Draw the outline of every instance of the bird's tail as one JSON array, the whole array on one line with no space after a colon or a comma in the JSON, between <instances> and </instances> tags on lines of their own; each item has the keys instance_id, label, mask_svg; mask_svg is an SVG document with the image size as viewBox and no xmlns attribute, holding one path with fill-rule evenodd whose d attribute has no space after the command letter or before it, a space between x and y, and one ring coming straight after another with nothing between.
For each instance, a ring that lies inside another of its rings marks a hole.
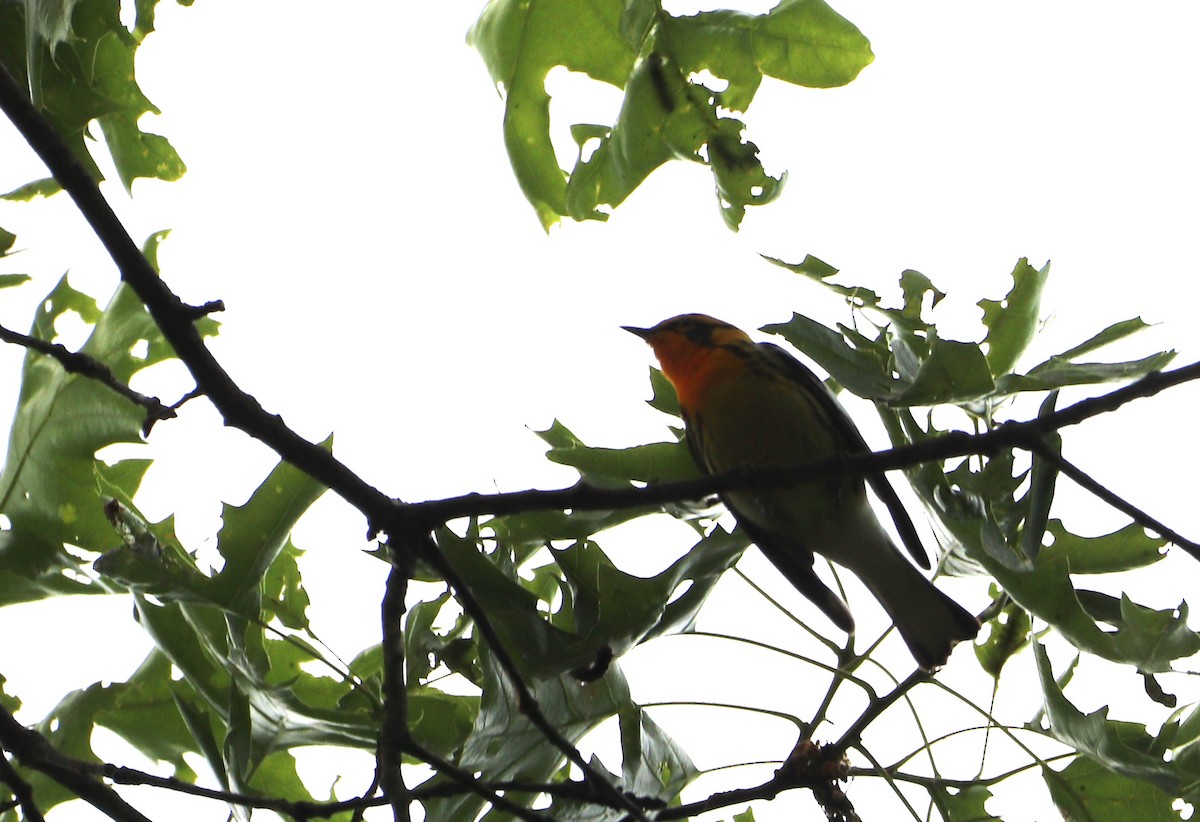
<instances>
[{"instance_id":1,"label":"bird's tail","mask_svg":"<svg viewBox=\"0 0 1200 822\"><path fill-rule=\"evenodd\" d=\"M960 641L971 640L977 635L980 625L975 617L938 588L897 552L897 562L891 563L886 576L881 578L876 575L862 575L863 581L877 598L895 624L901 636L922 669L932 670L945 664L954 645Z\"/></svg>"}]
</instances>

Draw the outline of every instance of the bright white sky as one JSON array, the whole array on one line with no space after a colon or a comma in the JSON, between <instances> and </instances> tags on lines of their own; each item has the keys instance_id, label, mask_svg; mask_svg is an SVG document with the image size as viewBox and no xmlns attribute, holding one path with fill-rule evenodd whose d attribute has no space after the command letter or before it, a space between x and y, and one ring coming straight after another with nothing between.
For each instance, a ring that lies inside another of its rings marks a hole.
<instances>
[{"instance_id":1,"label":"bright white sky","mask_svg":"<svg viewBox=\"0 0 1200 822\"><path fill-rule=\"evenodd\" d=\"M740 235L724 229L705 168L679 164L660 171L604 224L567 225L545 237L510 173L500 137L501 104L480 60L463 39L481 3L342 3L336 13L264 0L160 7L159 30L143 47L137 71L145 92L165 113L150 126L168 135L191 169L179 184L136 183L131 203L117 185L106 189L136 239L172 227L160 257L166 279L188 301L224 300L223 331L213 349L241 384L305 435L317 440L334 431L339 457L389 493L411 501L465 492L561 486L574 477L543 460L541 443L529 432L558 418L590 443L620 446L664 437L663 417L646 408L648 349L617 326L645 325L684 311L704 311L748 328L787 319L796 309L830 324L848 319L844 307L813 285L757 259L760 252L797 261L809 252L843 269L844 279L894 295L898 272L916 267L946 291L944 336L976 337L976 299L1003 295L1015 260L1054 261L1045 310L1052 318L1038 353L1062 351L1113 321L1137 315L1162 324L1120 355L1178 347L1182 364L1200 356L1190 322L1200 290L1194 247L1200 185L1195 90L1200 6L1180 0L1111 7L1089 3L836 2L871 39L877 58L849 88L816 92L766 82L747 119L770 168L791 172L782 200L749 214ZM34 722L70 687L127 675L146 650L123 602L87 601L72 625L49 623L60 603L0 613L4 673ZM1200 457L1194 438L1178 440L1200 395L1186 387L1070 434L1067 455L1185 533L1200 534L1189 473ZM154 519L176 512L189 548L211 547L221 500L241 503L274 462L265 449L217 426L214 413L194 402L181 421L155 428L143 506ZM323 636L347 656L374 637L384 568L359 554L366 525L336 500L326 498L296 536L319 572L306 576ZM64 197L26 207L0 203L0 225L18 232L23 255L5 269L33 272L38 281L3 295L0 323L24 330L32 306L67 268L75 285L106 300L116 276ZM799 710L806 669L762 675L763 659L726 645L675 639L686 659L664 673L634 653L625 662L642 699L705 697ZM737 715L674 723L665 710L656 715L703 764L784 756L793 741L787 728ZM689 544L681 529L665 528L616 556L632 572L657 571ZM794 631L731 577L711 607L753 608L751 632L785 644ZM10 130L0 128L0 191L42 173ZM1067 487L1060 496L1069 521L1090 534L1121 525L1122 520ZM562 136L570 122L612 122L616 97L594 93L583 103L555 101ZM47 638L32 623L65 637L75 663L46 684L34 651ZM1173 591L1135 589L1145 603L1168 608L1197 585L1194 563L1171 560L1182 583ZM804 614L803 605L753 553L740 566ZM760 820L817 813L805 795L757 808ZM0 349L0 393L12 404L21 351ZM1046 818L1021 802L993 807L1007 819ZM1034 710L1033 696L1002 692L1022 721ZM981 587L948 584L972 608L984 603ZM566 94L584 83L556 74L550 90ZM859 779L850 794L863 807L872 789ZM1148 702L1134 692L1128 710L1145 719ZM1106 692L1079 704L1089 711L1114 697ZM1027 653L1015 663L1028 682L1033 662ZM730 785L757 781L736 769ZM169 400L182 389L153 384Z\"/></svg>"}]
</instances>

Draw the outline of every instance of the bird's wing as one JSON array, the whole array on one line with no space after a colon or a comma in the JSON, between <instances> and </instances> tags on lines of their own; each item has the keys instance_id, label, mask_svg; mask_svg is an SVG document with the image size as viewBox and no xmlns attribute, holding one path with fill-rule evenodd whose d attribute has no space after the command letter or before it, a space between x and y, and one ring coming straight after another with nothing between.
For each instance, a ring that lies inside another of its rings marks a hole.
<instances>
[{"instance_id":1,"label":"bird's wing","mask_svg":"<svg viewBox=\"0 0 1200 822\"><path fill-rule=\"evenodd\" d=\"M760 348L783 372L806 388L817 401L820 408L825 412L827 421L840 436L846 446L846 450L852 453L869 453L870 449L851 418L826 385L815 374L788 352L773 343L759 343ZM920 567L927 569L931 568L928 556L912 521L895 490L885 475L881 473L868 475L867 481L875 494L885 505L907 550Z\"/></svg>"},{"instance_id":2,"label":"bird's wing","mask_svg":"<svg viewBox=\"0 0 1200 822\"><path fill-rule=\"evenodd\" d=\"M849 633L854 632L854 621L846 604L827 586L822 582L813 569L814 555L812 551L794 540L758 528L749 517L744 516L722 495L725 505L735 517L743 531L785 578L799 591L819 608L835 625ZM700 420L689 418L685 411L684 416L687 444L697 465L708 472L710 468L699 445L701 441Z\"/></svg>"},{"instance_id":3,"label":"bird's wing","mask_svg":"<svg viewBox=\"0 0 1200 822\"><path fill-rule=\"evenodd\" d=\"M848 633L854 633L854 620L846 604L817 576L813 567L814 554L795 541L760 529L747 518L740 516L735 509L731 509L738 521L739 525L785 578L799 591L819 608L835 625Z\"/></svg>"}]
</instances>

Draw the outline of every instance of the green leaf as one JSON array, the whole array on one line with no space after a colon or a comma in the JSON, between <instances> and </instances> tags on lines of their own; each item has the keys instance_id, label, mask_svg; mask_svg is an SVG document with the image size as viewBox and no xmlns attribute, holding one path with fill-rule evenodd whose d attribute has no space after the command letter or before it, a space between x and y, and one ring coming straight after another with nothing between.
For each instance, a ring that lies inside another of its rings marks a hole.
<instances>
[{"instance_id":1,"label":"green leaf","mask_svg":"<svg viewBox=\"0 0 1200 822\"><path fill-rule=\"evenodd\" d=\"M4 274L0 276L0 288L6 288L18 286L33 279L28 274Z\"/></svg>"},{"instance_id":2,"label":"green leaf","mask_svg":"<svg viewBox=\"0 0 1200 822\"><path fill-rule=\"evenodd\" d=\"M1064 556L1072 574L1090 574L1118 572L1146 566L1157 562L1166 556L1164 549L1167 543L1164 539L1148 535L1143 527L1135 523L1108 534L1094 537L1082 537L1069 532L1059 519L1051 519L1046 529L1053 539L1052 545L1043 548L1043 556Z\"/></svg>"},{"instance_id":3,"label":"green leaf","mask_svg":"<svg viewBox=\"0 0 1200 822\"><path fill-rule=\"evenodd\" d=\"M575 468L593 484L597 478L654 483L676 481L698 478L701 474L685 444L681 442L655 443L618 449L591 447L580 444L565 448L552 448L546 455L550 461Z\"/></svg>"},{"instance_id":4,"label":"green leaf","mask_svg":"<svg viewBox=\"0 0 1200 822\"><path fill-rule=\"evenodd\" d=\"M304 553L288 539L274 561L270 565L262 583L262 606L265 612L278 619L281 624L290 629L308 631L310 627L307 612L310 600L302 580L297 560Z\"/></svg>"},{"instance_id":5,"label":"green leaf","mask_svg":"<svg viewBox=\"0 0 1200 822\"><path fill-rule=\"evenodd\" d=\"M126 496L133 496L148 462L105 466L97 461L94 453L112 443L140 443L145 410L98 382L66 371L51 357L31 351L26 352L16 413L12 424L4 467L0 475L0 512L9 518L10 528L0 534L0 569L30 578L82 567L80 561L64 548L66 543L95 553L118 545L119 539L104 515L103 477L120 478ZM71 288L65 277L38 307L30 334L53 342L55 322L70 312L95 326L80 351L107 365L117 380L127 383L140 370L173 357L173 353L137 296L123 285L102 313L93 299ZM200 333L212 333L216 325L204 322Z\"/></svg>"},{"instance_id":6,"label":"green leaf","mask_svg":"<svg viewBox=\"0 0 1200 822\"><path fill-rule=\"evenodd\" d=\"M756 146L742 137L743 124L728 113L746 109L765 74L803 85L825 87L849 83L872 58L868 42L857 29L820 0L785 0L764 16L721 11L676 18L666 14L656 4L598 0L492 0L472 29L468 39L480 52L505 99L504 138L519 183L546 229L565 214L577 220L606 218L655 169L672 158L704 162L712 168L724 218L731 229L738 227L748 205L767 203L778 195L783 179L770 176L763 169ZM570 130L582 150L569 177L560 169L550 141L549 97L544 84L549 71L558 65L625 90L624 103L613 125L575 124ZM705 87L696 77L701 70L710 71L728 83L719 92ZM585 156L592 140L598 146Z\"/></svg>"},{"instance_id":7,"label":"green leaf","mask_svg":"<svg viewBox=\"0 0 1200 822\"><path fill-rule=\"evenodd\" d=\"M87 148L89 124L94 120L100 124L120 177L127 186L139 175L176 180L185 168L165 138L141 132L137 124L141 115L158 111L140 90L134 74L136 51L147 30L141 28L150 16L151 0L140 0L137 11L138 27L131 33L120 20L120 4L109 0L30 0L26 3L0 3L0 58L19 81L30 88L33 100L97 181L101 175ZM17 190L20 195L48 194L53 184L43 180Z\"/></svg>"},{"instance_id":8,"label":"green leaf","mask_svg":"<svg viewBox=\"0 0 1200 822\"><path fill-rule=\"evenodd\" d=\"M1175 358L1176 352L1172 350L1157 353L1137 360L1114 363L1077 363L1058 357L1053 357L1032 369L1025 375L1009 375L998 380L997 393L1006 395L1024 391L1036 391L1049 390L1069 386L1132 380L1163 369Z\"/></svg>"},{"instance_id":9,"label":"green leaf","mask_svg":"<svg viewBox=\"0 0 1200 822\"><path fill-rule=\"evenodd\" d=\"M927 406L948 403L965 403L988 396L995 390L986 359L978 346L972 343L942 340L931 330L928 338L929 354L920 364L919 369L909 385L889 400L890 404L905 406Z\"/></svg>"},{"instance_id":10,"label":"green leaf","mask_svg":"<svg viewBox=\"0 0 1200 822\"><path fill-rule=\"evenodd\" d=\"M123 185L130 192L134 180L140 177L171 181L179 180L186 171L186 167L174 148L164 136L140 130L138 123L138 115L125 112L120 112L98 119L99 124Z\"/></svg>"},{"instance_id":11,"label":"green leaf","mask_svg":"<svg viewBox=\"0 0 1200 822\"><path fill-rule=\"evenodd\" d=\"M666 634L690 631L702 605L723 573L735 565L749 544L748 538L737 528L732 534L717 526L682 557L654 579L660 587L670 586L672 594L685 579L691 580L691 585L683 594L676 597L666 605L657 624L646 633L643 641Z\"/></svg>"},{"instance_id":12,"label":"green leaf","mask_svg":"<svg viewBox=\"0 0 1200 822\"><path fill-rule=\"evenodd\" d=\"M658 368L650 368L650 379L653 393L651 400L647 401L650 406L664 413L677 418L681 418L681 413L676 392L672 384Z\"/></svg>"},{"instance_id":13,"label":"green leaf","mask_svg":"<svg viewBox=\"0 0 1200 822\"><path fill-rule=\"evenodd\" d=\"M631 73L622 84L626 93L622 107L610 131L599 139L599 144L586 160L581 156L572 171L566 187L565 212L575 220L601 219L603 206L614 207L621 203L657 168L673 158L702 162L701 149L718 134L718 123L712 108L712 95L688 81L682 69L666 50L656 50L660 40L653 35L648 38ZM723 140L730 141L730 129L740 135L741 121L733 121L725 127Z\"/></svg>"},{"instance_id":14,"label":"green leaf","mask_svg":"<svg viewBox=\"0 0 1200 822\"><path fill-rule=\"evenodd\" d=\"M408 693L409 728L415 739L427 749L440 756L448 757L461 749L474 727L480 708L480 697L467 695L452 695L430 687L410 687Z\"/></svg>"},{"instance_id":15,"label":"green leaf","mask_svg":"<svg viewBox=\"0 0 1200 822\"><path fill-rule=\"evenodd\" d=\"M1169 671L1172 661L1200 651L1200 636L1187 627L1187 607L1183 603L1177 611L1148 609L1122 597L1113 617L1116 631L1105 631L1097 626L1095 619L1083 606L1071 580L1065 557L1043 555L1034 571L1014 571L989 558L983 563L1006 591L1022 606L1051 625L1080 650L1091 652L1112 661L1131 664L1146 672Z\"/></svg>"},{"instance_id":16,"label":"green leaf","mask_svg":"<svg viewBox=\"0 0 1200 822\"><path fill-rule=\"evenodd\" d=\"M781 336L829 373L832 379L858 396L873 399L892 397L896 390L894 381L887 375L882 366L888 355L885 347L850 347L842 335L800 314L793 314L792 319L786 323L763 326L762 331Z\"/></svg>"},{"instance_id":17,"label":"green leaf","mask_svg":"<svg viewBox=\"0 0 1200 822\"><path fill-rule=\"evenodd\" d=\"M835 289L845 287L832 285L824 282L829 278L839 273L839 269L808 253L800 263L788 263L780 259L764 255L760 255L767 261L807 277L817 282Z\"/></svg>"},{"instance_id":18,"label":"green leaf","mask_svg":"<svg viewBox=\"0 0 1200 822\"><path fill-rule=\"evenodd\" d=\"M533 553L549 542L556 540L580 540L650 512L649 508L606 511L579 511L568 513L561 511L537 511L494 518L481 524L483 530L492 532L502 549L511 552L518 564L525 561Z\"/></svg>"},{"instance_id":19,"label":"green leaf","mask_svg":"<svg viewBox=\"0 0 1200 822\"><path fill-rule=\"evenodd\" d=\"M931 294L931 308L937 305L941 300L945 298L946 294L936 287L930 279L921 272L910 269L901 272L900 283L903 296L903 307L900 314L910 322L924 326L922 319L924 304L924 298L926 294Z\"/></svg>"},{"instance_id":20,"label":"green leaf","mask_svg":"<svg viewBox=\"0 0 1200 822\"><path fill-rule=\"evenodd\" d=\"M504 136L511 163L521 188L537 213L543 227L548 229L566 212L566 176L558 166L550 139L549 96L545 89L545 78L551 69L560 65L623 88L635 56L619 33L620 4L611 2L592 3L585 0L499 0L489 3L469 33L468 40L481 54L493 79L505 97Z\"/></svg>"},{"instance_id":21,"label":"green leaf","mask_svg":"<svg viewBox=\"0 0 1200 822\"><path fill-rule=\"evenodd\" d=\"M665 20L665 25L680 63L690 73L707 69L730 85L717 97L721 105L731 110L746 111L764 75L802 86L825 88L847 85L874 59L869 42L862 32L821 0L784 0L764 15L752 15L734 11L719 10Z\"/></svg>"},{"instance_id":22,"label":"green leaf","mask_svg":"<svg viewBox=\"0 0 1200 822\"><path fill-rule=\"evenodd\" d=\"M1151 782L1130 778L1106 768L1091 758L1084 756L1074 760L1062 771L1055 773L1044 769L1044 778L1053 800L1065 819L1085 819L1091 822L1166 822L1183 818L1172 806L1175 798Z\"/></svg>"},{"instance_id":23,"label":"green leaf","mask_svg":"<svg viewBox=\"0 0 1200 822\"><path fill-rule=\"evenodd\" d=\"M516 703L516 697L490 653L480 649L485 679L479 714L455 764L470 773L478 772L485 782L515 781L537 783L551 781L564 757L528 719ZM528 683L547 720L570 742L575 743L594 727L632 705L627 682L615 663L599 681L582 683L568 676ZM482 799L471 792L444 799L432 799L426 805L425 819L475 819L484 806ZM532 796L510 790L505 796L517 802L532 803ZM437 776L429 785L447 783L447 777Z\"/></svg>"},{"instance_id":24,"label":"green leaf","mask_svg":"<svg viewBox=\"0 0 1200 822\"><path fill-rule=\"evenodd\" d=\"M553 626L544 615L539 598L520 584L514 571L502 567L501 560L483 553L474 540L459 537L448 529L442 528L435 533L437 545L484 609L503 643L528 676L542 678L556 675L589 664L599 649L586 647L574 642L573 634Z\"/></svg>"},{"instance_id":25,"label":"green leaf","mask_svg":"<svg viewBox=\"0 0 1200 822\"><path fill-rule=\"evenodd\" d=\"M1035 564L1042 549L1042 543L1046 530L1058 472L1054 464L1035 452L1032 456L1032 466L1030 471L1031 485L1026 499L1027 511L1020 537L1022 552ZM1045 446L1061 457L1062 436L1056 431L1042 438ZM1039 419L1054 412L1058 394L1056 390L1047 396L1039 410Z\"/></svg>"},{"instance_id":26,"label":"green leaf","mask_svg":"<svg viewBox=\"0 0 1200 822\"><path fill-rule=\"evenodd\" d=\"M1001 671L1008 660L1025 647L1029 641L1031 630L1031 620L1027 611L1009 599L1003 607L986 623L989 629L986 640L973 646L982 670L995 680L999 679ZM999 593L993 585L993 598Z\"/></svg>"},{"instance_id":27,"label":"green leaf","mask_svg":"<svg viewBox=\"0 0 1200 822\"><path fill-rule=\"evenodd\" d=\"M685 751L676 744L673 739L638 706L630 705L621 710L619 715L622 755L622 787L641 797L650 797L667 804L676 798L685 786L698 776L700 772Z\"/></svg>"},{"instance_id":28,"label":"green leaf","mask_svg":"<svg viewBox=\"0 0 1200 822\"><path fill-rule=\"evenodd\" d=\"M732 118L725 117L717 120L715 130L709 135L707 143L709 165L713 172L718 198L727 227L734 231L738 229L748 207L768 204L778 198L786 180L786 173L774 178L766 172L759 159L757 145L743 138L744 124Z\"/></svg>"},{"instance_id":29,"label":"green leaf","mask_svg":"<svg viewBox=\"0 0 1200 822\"><path fill-rule=\"evenodd\" d=\"M1072 580L1072 557L1086 551L1085 545L1068 538L1058 550L1043 549L1036 567L1018 551L1013 537L1018 517L1025 516L1020 506L1004 506L1022 479L1012 473L1011 452L990 458L982 471L973 471L966 460L949 475L930 465L909 473L912 487L938 521L950 552L942 568L954 573L977 573L981 569L991 575L1018 605L1051 625L1078 648L1116 662L1127 663L1151 673L1169 670L1172 661L1200 650L1200 635L1187 628L1187 607L1181 603L1178 615L1171 610L1155 611L1125 600L1114 604L1106 618L1117 630L1102 630L1080 600ZM1141 540L1126 533L1101 538L1098 544L1112 555L1098 555L1092 568L1118 567L1146 554ZM1052 521L1047 528L1056 539L1062 525ZM1081 567L1089 567L1085 558Z\"/></svg>"},{"instance_id":30,"label":"green leaf","mask_svg":"<svg viewBox=\"0 0 1200 822\"><path fill-rule=\"evenodd\" d=\"M760 255L767 261L810 279L844 298L853 308L879 308L880 300L875 291L857 286L848 286L830 282L829 279L839 273L838 269L811 255L807 255L800 263L789 263L783 260L765 255ZM782 330L785 326L781 324L773 326L766 326L762 330L787 336ZM793 325L797 318L808 320L798 314L794 314ZM795 329L793 333L804 334L804 329Z\"/></svg>"},{"instance_id":31,"label":"green leaf","mask_svg":"<svg viewBox=\"0 0 1200 822\"><path fill-rule=\"evenodd\" d=\"M993 797L991 791L982 785L973 785L964 789L959 789L952 793L949 789L942 787L931 788L931 795L947 822L1003 822L985 809L986 802Z\"/></svg>"},{"instance_id":32,"label":"green leaf","mask_svg":"<svg viewBox=\"0 0 1200 822\"><path fill-rule=\"evenodd\" d=\"M1151 327L1140 318L1136 317L1131 319L1112 324L1086 341L1058 355L1059 359L1070 360L1088 353Z\"/></svg>"},{"instance_id":33,"label":"green leaf","mask_svg":"<svg viewBox=\"0 0 1200 822\"><path fill-rule=\"evenodd\" d=\"M1171 797L1179 796L1184 785L1195 783L1194 773L1182 771L1178 760L1168 762L1154 752L1155 741L1141 724L1109 720L1107 706L1084 715L1065 697L1053 677L1048 657L1040 643L1034 643L1033 650L1046 704L1046 716L1049 722L1049 733L1055 738L1089 757L1092 762L1123 778L1128 789L1135 782L1147 783ZM1097 796L1104 803L1103 797L1114 783L1107 780L1100 780L1108 787ZM1081 780L1090 773L1076 771L1072 776ZM1056 804L1061 796L1055 795Z\"/></svg>"},{"instance_id":34,"label":"green leaf","mask_svg":"<svg viewBox=\"0 0 1200 822\"><path fill-rule=\"evenodd\" d=\"M49 197L62 190L61 186L55 178L49 177L27 183L0 196L0 199L17 202L27 202L40 197Z\"/></svg>"},{"instance_id":35,"label":"green leaf","mask_svg":"<svg viewBox=\"0 0 1200 822\"><path fill-rule=\"evenodd\" d=\"M660 574L647 578L633 576L617 569L596 543L580 542L565 549L554 549L554 557L571 587L570 620L578 639L562 653L572 653L575 645L581 645L593 659L599 648L608 648L618 657L636 644L658 635L688 629L704 601L722 574L738 560L749 543L744 536L730 534L718 527ZM687 590L676 598L676 593L686 582Z\"/></svg>"},{"instance_id":36,"label":"green leaf","mask_svg":"<svg viewBox=\"0 0 1200 822\"><path fill-rule=\"evenodd\" d=\"M984 343L987 347L987 363L992 374L998 377L1010 373L1036 334L1040 321L1040 304L1042 291L1049 274L1050 266L1049 262L1041 269L1034 269L1025 258L1020 258L1012 272L1013 286L1002 301L982 300L977 304L983 309L983 321L988 330Z\"/></svg>"},{"instance_id":37,"label":"green leaf","mask_svg":"<svg viewBox=\"0 0 1200 822\"><path fill-rule=\"evenodd\" d=\"M556 419L549 429L535 433L553 447L546 455L551 461L577 468L583 484L604 488L631 487L632 481L653 483L696 478L700 473L684 442L656 443L623 449L594 448L586 445ZM694 516L697 510L706 510L709 506L702 501L699 506L683 503L628 508L611 511L580 511L569 516L554 512L535 512L503 518L501 528L508 530L507 538L528 542L532 537L540 544L549 539L579 539L589 537L601 530L651 512L664 510L682 516ZM531 534L519 535L513 527L533 526Z\"/></svg>"},{"instance_id":38,"label":"green leaf","mask_svg":"<svg viewBox=\"0 0 1200 822\"><path fill-rule=\"evenodd\" d=\"M508 563L503 540L494 554L483 553L473 540L462 538L443 528L436 533L439 546L486 611L505 645L530 676L542 679L586 667L606 652L618 657L639 642L667 632L686 630L722 573L734 564L749 543L740 532L732 535L718 528L660 574L647 578L633 576L616 568L596 543L584 540L552 552L567 585L559 612L550 614L550 603L557 589L522 580ZM677 597L676 593L686 582L689 588ZM541 594L530 589L537 584Z\"/></svg>"},{"instance_id":39,"label":"green leaf","mask_svg":"<svg viewBox=\"0 0 1200 822\"><path fill-rule=\"evenodd\" d=\"M249 781L249 785L257 795L276 797L288 797L298 801L313 802L329 800L333 797L325 797L320 800L311 793L298 775L295 758L290 751L279 751L268 756L256 767ZM346 811L340 814L331 815L329 818L335 822L351 822L352 812ZM247 812L246 819L251 818Z\"/></svg>"},{"instance_id":40,"label":"green leaf","mask_svg":"<svg viewBox=\"0 0 1200 822\"><path fill-rule=\"evenodd\" d=\"M0 227L0 258L7 256L15 243L16 239L16 235ZM28 279L28 275L4 275L10 277L24 276Z\"/></svg>"},{"instance_id":41,"label":"green leaf","mask_svg":"<svg viewBox=\"0 0 1200 822\"><path fill-rule=\"evenodd\" d=\"M243 506L223 505L222 518L223 524L218 536L217 548L225 559L225 566L215 579L215 594L217 601L247 616L257 617L259 609L258 593L265 575L285 547L292 530L298 520L325 491L323 486L306 473L287 462L281 461ZM331 438L321 443L321 447L330 450L333 442Z\"/></svg>"},{"instance_id":42,"label":"green leaf","mask_svg":"<svg viewBox=\"0 0 1200 822\"><path fill-rule=\"evenodd\" d=\"M66 695L36 727L60 753L96 765L101 761L92 748L92 734L97 725L112 730L150 760L168 763L178 778L191 782L196 776L183 757L185 753L196 750L192 737L175 706L175 690L188 691L186 683L173 683L169 661L162 655L153 651L127 682L106 684L97 683ZM43 812L77 796L40 772L25 772L36 793L38 806Z\"/></svg>"}]
</instances>

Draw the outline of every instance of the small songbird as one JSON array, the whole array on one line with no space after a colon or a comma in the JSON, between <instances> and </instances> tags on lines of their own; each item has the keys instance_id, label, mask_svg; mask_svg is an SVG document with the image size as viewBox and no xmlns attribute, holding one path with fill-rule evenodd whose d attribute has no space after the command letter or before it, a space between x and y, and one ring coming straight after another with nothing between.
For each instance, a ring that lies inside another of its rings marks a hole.
<instances>
[{"instance_id":1,"label":"small songbird","mask_svg":"<svg viewBox=\"0 0 1200 822\"><path fill-rule=\"evenodd\" d=\"M689 314L668 319L651 328L624 327L650 344L676 394L685 424L688 447L701 470L714 475L736 469L798 466L846 453L863 453L869 450L860 432L828 388L806 367L778 346L755 342L740 329L705 315ZM875 517L862 479L845 475L796 485L732 491L720 495L745 532L790 583L819 607L836 625L851 634L855 625L846 604L818 578L813 568L815 551L853 571L876 597L895 624L918 664L929 671L945 663L955 642L974 638L980 628L977 619L938 589L903 556ZM906 547L923 569L930 563L912 522L886 477L873 474L867 481L888 510Z\"/></svg>"}]
</instances>

